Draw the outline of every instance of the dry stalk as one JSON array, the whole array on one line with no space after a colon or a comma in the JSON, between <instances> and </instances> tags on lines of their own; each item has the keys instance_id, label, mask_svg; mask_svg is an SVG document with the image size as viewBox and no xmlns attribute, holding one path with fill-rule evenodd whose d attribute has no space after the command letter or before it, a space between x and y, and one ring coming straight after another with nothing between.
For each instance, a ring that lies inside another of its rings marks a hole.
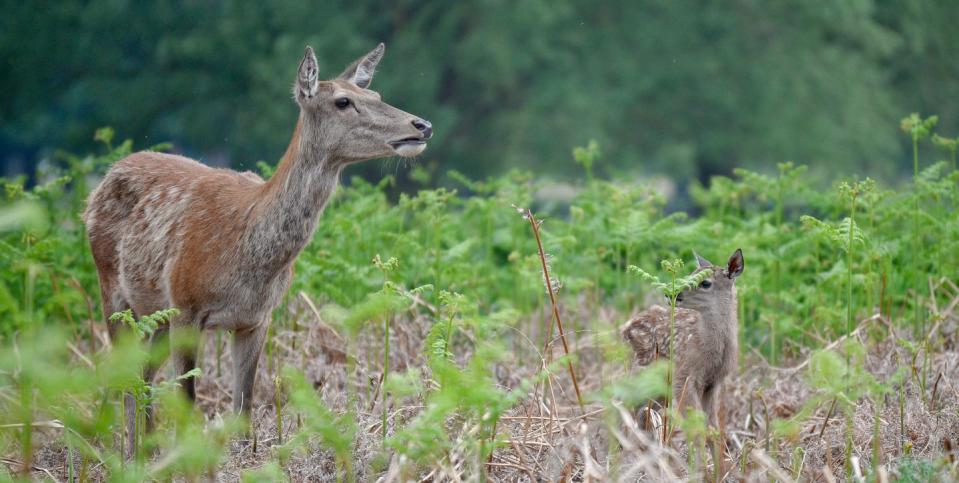
<instances>
[{"instance_id":1,"label":"dry stalk","mask_svg":"<svg viewBox=\"0 0 959 483\"><path fill-rule=\"evenodd\" d=\"M780 467L773 459L769 457L767 453L757 448L751 451L750 454L751 458L776 479L783 483L793 482L794 480L784 471Z\"/></svg>"},{"instance_id":2,"label":"dry stalk","mask_svg":"<svg viewBox=\"0 0 959 483\"><path fill-rule=\"evenodd\" d=\"M94 314L93 302L84 288L76 278L71 278L68 282L69 285L80 292L83 296L88 312L89 329L91 334L90 349L91 354L96 353L96 345L97 333L95 329L95 322L97 319ZM107 317L111 314L105 314Z\"/></svg>"},{"instance_id":3,"label":"dry stalk","mask_svg":"<svg viewBox=\"0 0 959 483\"><path fill-rule=\"evenodd\" d=\"M530 209L519 209L530 224L536 241L542 269L547 290L550 299L553 317L555 320L563 346L564 352L567 357L567 364L579 405L584 413L585 409L577 378L572 362L569 358L569 348L568 343L559 311L555 293L550 274L545 252L543 247L539 229L542 222L535 219L534 215ZM546 342L547 348L546 352L549 353L548 348L551 342L552 330L552 323L550 323L547 332Z\"/></svg>"},{"instance_id":4,"label":"dry stalk","mask_svg":"<svg viewBox=\"0 0 959 483\"><path fill-rule=\"evenodd\" d=\"M583 464L583 475L584 481L606 481L607 478L600 465L593 457L589 442L588 433L588 426L584 422L579 428L580 438L576 442L576 447L580 453Z\"/></svg>"},{"instance_id":5,"label":"dry stalk","mask_svg":"<svg viewBox=\"0 0 959 483\"><path fill-rule=\"evenodd\" d=\"M824 480L828 483L836 483L836 479L831 470L829 466L822 466L822 473Z\"/></svg>"}]
</instances>

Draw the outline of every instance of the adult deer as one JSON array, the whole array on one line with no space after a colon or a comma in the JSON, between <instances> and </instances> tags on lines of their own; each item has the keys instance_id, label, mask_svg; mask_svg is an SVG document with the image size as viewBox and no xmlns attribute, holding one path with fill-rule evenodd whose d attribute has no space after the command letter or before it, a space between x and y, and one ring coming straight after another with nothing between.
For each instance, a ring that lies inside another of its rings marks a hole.
<instances>
[{"instance_id":1,"label":"adult deer","mask_svg":"<svg viewBox=\"0 0 959 483\"><path fill-rule=\"evenodd\" d=\"M234 331L233 355L235 367L233 406L236 411L249 414L258 361L272 313L289 287L294 260L312 236L323 209L336 188L341 170L351 163L394 155L409 157L420 155L432 133L431 123L382 102L378 93L368 89L375 69L385 50L382 43L352 64L336 79L320 82L314 50L307 46L292 90L300 113L291 141L274 176L266 182L254 174L211 168L185 157L151 152L138 152L118 161L91 195L84 217L98 273L105 315L129 309L139 316L174 306L180 314L157 335L187 329L220 329ZM176 374L183 374L195 366L196 351L173 346L171 352ZM193 378L181 381L190 400L196 396ZM151 381L158 367L150 365L143 376ZM109 323L111 337L119 327ZM127 412L133 404L127 397Z\"/></svg>"}]
</instances>

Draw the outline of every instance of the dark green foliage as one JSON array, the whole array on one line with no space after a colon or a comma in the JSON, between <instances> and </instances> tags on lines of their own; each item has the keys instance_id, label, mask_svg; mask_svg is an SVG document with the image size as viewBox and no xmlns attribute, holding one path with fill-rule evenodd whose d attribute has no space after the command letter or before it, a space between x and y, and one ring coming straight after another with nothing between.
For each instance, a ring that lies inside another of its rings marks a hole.
<instances>
[{"instance_id":1,"label":"dark green foliage","mask_svg":"<svg viewBox=\"0 0 959 483\"><path fill-rule=\"evenodd\" d=\"M0 18L0 55L7 67L0 74L0 158L27 158L62 147L81 152L92 148L88 133L100 125L111 125L142 143L173 139L178 150L249 170L259 160L277 160L290 137L297 113L289 94L297 60L307 42L317 49L322 77L334 77L354 58L384 40L388 51L374 86L390 102L433 121L437 134L425 159L440 176L452 167L473 177L503 174L515 166L577 177L575 166L547 164L594 138L603 147L604 161L593 174L664 172L680 180L730 173L734 166L757 167L769 161L791 159L824 173L864 171L887 180L908 170L898 159L909 147L894 137L895 124L888 121L899 112L936 110L947 122L946 131L955 131L959 117L959 67L953 56L959 37L953 21L959 14L957 2L932 0L764 2L745 0L722 3L682 0L652 2L564 0L457 2L364 1L307 3L291 0L269 2L145 2L96 0L59 2L41 10L26 2L7 2ZM376 164L358 168L369 177L378 177L383 169Z\"/></svg>"}]
</instances>

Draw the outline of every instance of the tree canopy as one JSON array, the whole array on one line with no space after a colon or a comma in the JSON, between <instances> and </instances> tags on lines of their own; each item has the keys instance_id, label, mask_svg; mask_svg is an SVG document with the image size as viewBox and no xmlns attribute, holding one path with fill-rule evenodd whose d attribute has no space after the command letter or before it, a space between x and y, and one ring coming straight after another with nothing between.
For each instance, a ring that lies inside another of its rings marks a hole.
<instances>
[{"instance_id":1,"label":"tree canopy","mask_svg":"<svg viewBox=\"0 0 959 483\"><path fill-rule=\"evenodd\" d=\"M171 1L91 0L57 2L42 8L32 2L5 1L0 22L0 91L0 163L37 159L57 148L89 150L95 128L108 125L140 146L171 140L177 150L212 163L248 167L259 160L276 161L285 149L297 115L289 90L305 44L313 45L320 60L321 77L334 77L351 61L383 40L388 50L373 85L388 102L433 121L436 135L423 161L478 177L520 167L563 178L579 171L568 161L572 147L598 140L608 174L660 172L683 180L730 172L734 165L769 166L788 159L817 168L891 177L909 168L897 120L908 112L937 113L945 120L959 120L959 66L953 55L959 40L959 3L930 0L824 0L707 2L699 0L590 2L586 0L441 2L364 0L319 2ZM956 124L939 126L945 132L956 132Z\"/></svg>"}]
</instances>

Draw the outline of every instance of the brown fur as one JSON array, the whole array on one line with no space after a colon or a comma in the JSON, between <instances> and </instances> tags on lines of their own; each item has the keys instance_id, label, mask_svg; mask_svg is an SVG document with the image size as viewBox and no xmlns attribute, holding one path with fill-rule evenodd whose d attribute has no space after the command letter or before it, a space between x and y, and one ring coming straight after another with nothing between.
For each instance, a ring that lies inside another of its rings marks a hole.
<instances>
[{"instance_id":1,"label":"brown fur","mask_svg":"<svg viewBox=\"0 0 959 483\"><path fill-rule=\"evenodd\" d=\"M697 255L698 267L696 272L709 268L713 274L707 279L711 285L684 291L677 300L678 307L674 315L674 352L672 356L675 369L673 377L672 399L678 403L681 411L690 408L704 410L711 424L717 425L719 393L723 382L728 375L735 372L738 354L738 324L735 279L742 273L743 263L741 251L737 250L731 257L726 267L717 267ZM632 346L638 365L644 366L669 355L670 318L668 308L655 305L620 327L623 337Z\"/></svg>"},{"instance_id":2,"label":"brown fur","mask_svg":"<svg viewBox=\"0 0 959 483\"><path fill-rule=\"evenodd\" d=\"M334 191L342 168L350 163L391 155L415 155L422 151L432 131L429 123L382 102L378 94L366 89L383 51L382 43L335 80L318 81L316 59L309 47L300 66L293 94L301 110L291 141L274 176L266 182L253 173L211 168L181 156L149 152L137 152L115 163L91 196L84 217L95 263L98 270L105 315L131 308L137 317L172 307L181 311L168 327L161 328L157 335L189 329L222 329L234 331L234 360L235 364L234 409L249 413L256 367L272 312L290 285L293 261L310 239L322 210ZM177 375L194 367L195 353L181 348L172 354ZM194 380L182 381L187 396L194 397ZM144 376L149 381L157 368L148 367ZM346 107L337 104L343 98L350 100ZM119 329L111 323L111 336Z\"/></svg>"}]
</instances>

